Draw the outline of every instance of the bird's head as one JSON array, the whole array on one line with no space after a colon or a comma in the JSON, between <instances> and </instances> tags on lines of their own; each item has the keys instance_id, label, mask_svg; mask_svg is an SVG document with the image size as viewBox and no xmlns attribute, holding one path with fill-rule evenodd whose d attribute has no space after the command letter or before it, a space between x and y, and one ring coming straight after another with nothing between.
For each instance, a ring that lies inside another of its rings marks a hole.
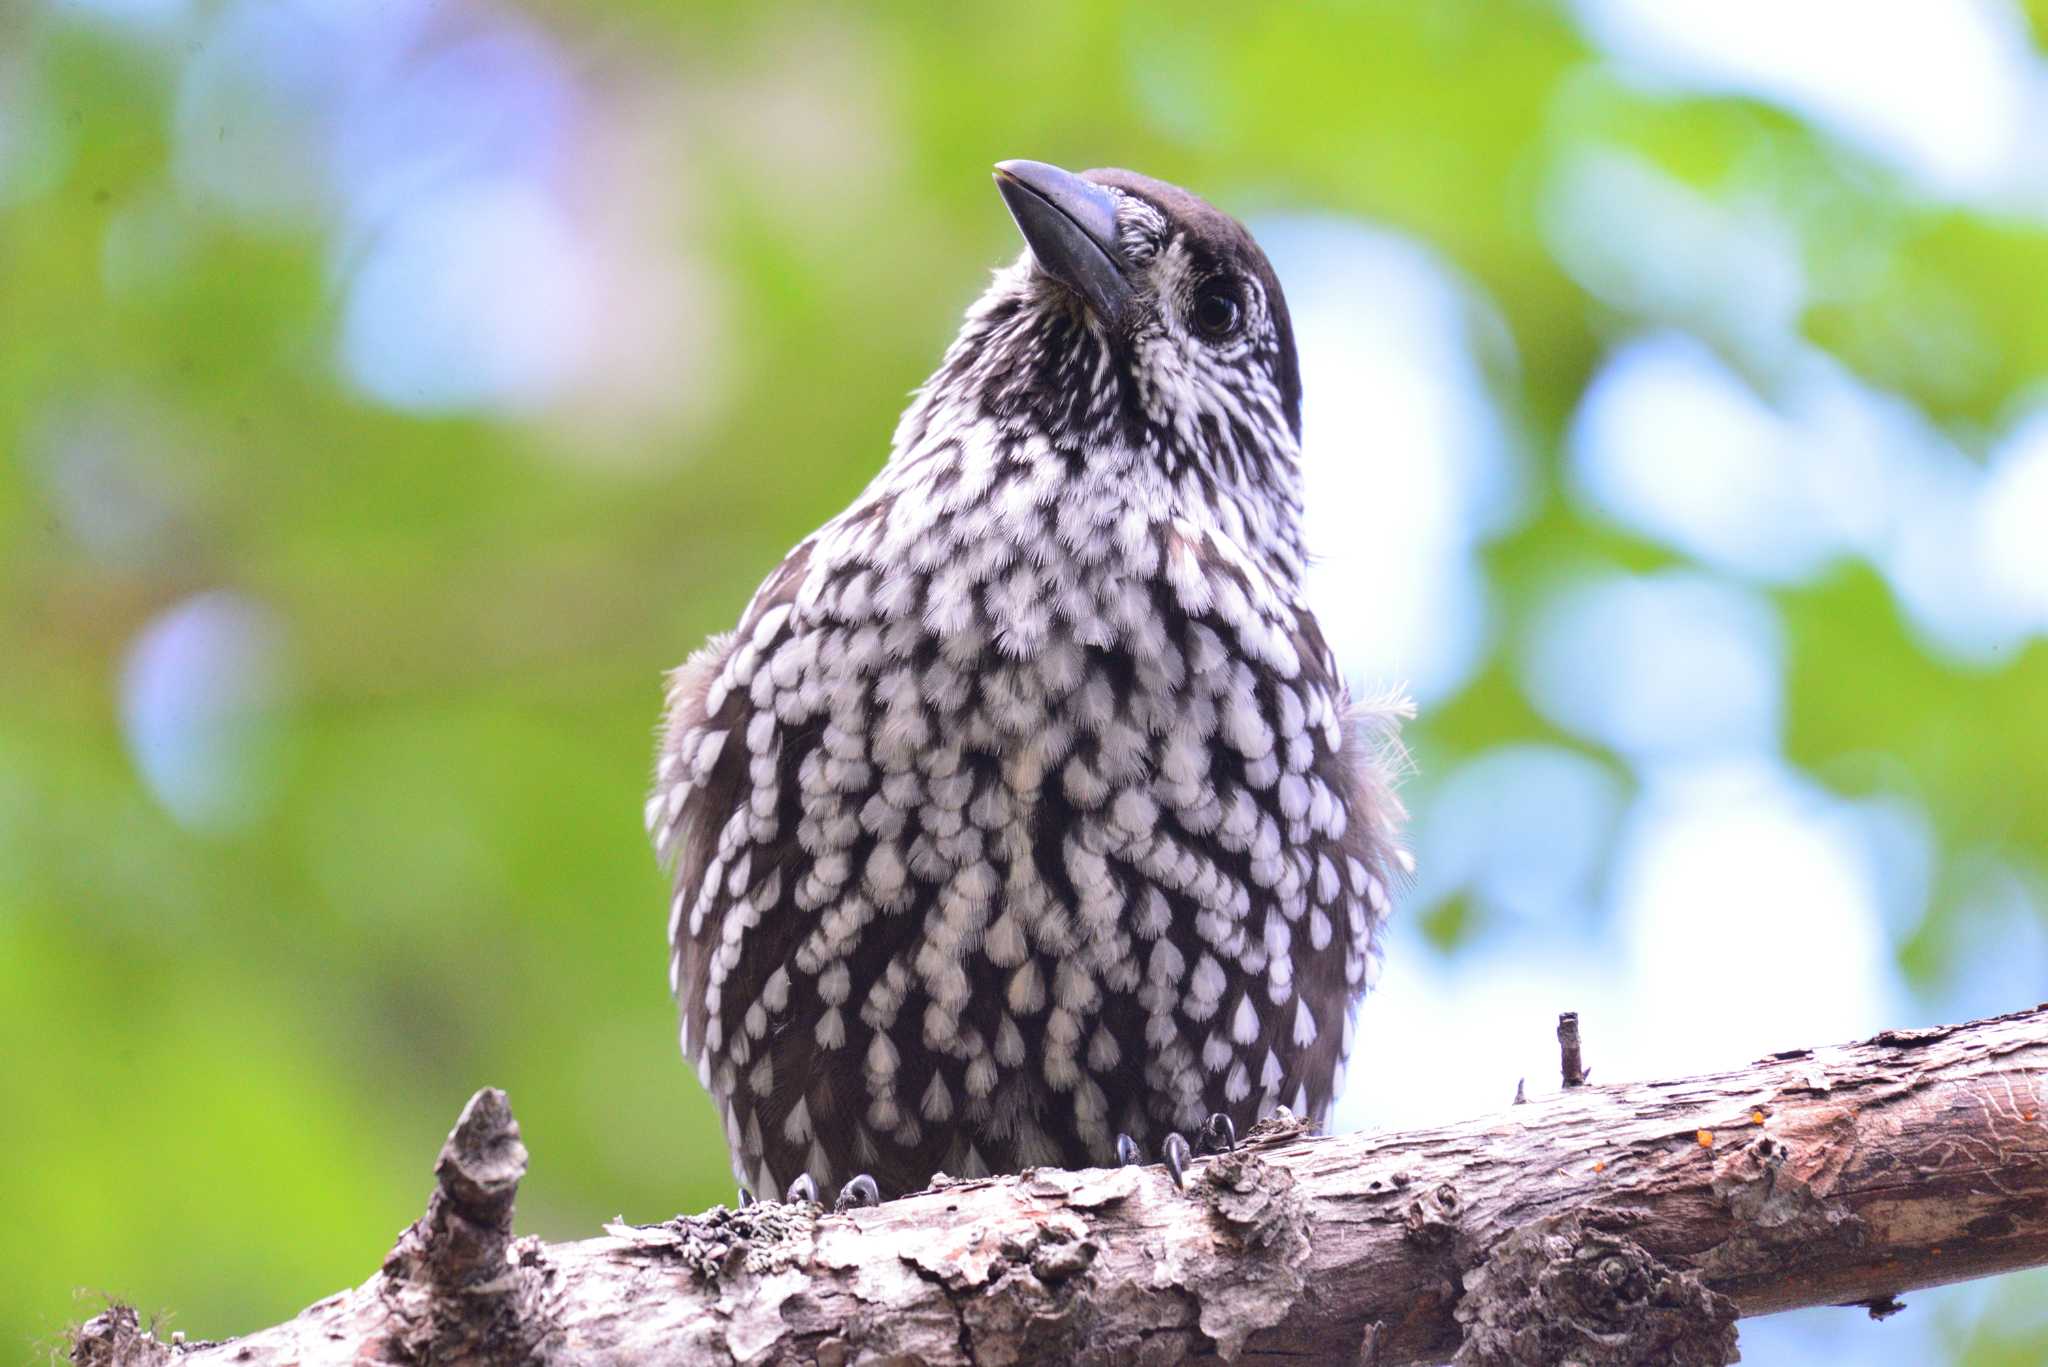
<instances>
[{"instance_id":1,"label":"bird's head","mask_svg":"<svg viewBox=\"0 0 2048 1367\"><path fill-rule=\"evenodd\" d=\"M1041 162L1014 160L996 166L995 182L1026 243L1023 255L997 278L969 315L967 327L926 394L948 406L965 402L1008 427L1047 434L1056 445L1083 452L1112 442L1156 453L1170 469L1238 485L1291 480L1299 448L1301 388L1292 328L1280 284L1260 247L1240 223L1183 189L1127 170L1103 169L1074 174Z\"/></svg>"}]
</instances>

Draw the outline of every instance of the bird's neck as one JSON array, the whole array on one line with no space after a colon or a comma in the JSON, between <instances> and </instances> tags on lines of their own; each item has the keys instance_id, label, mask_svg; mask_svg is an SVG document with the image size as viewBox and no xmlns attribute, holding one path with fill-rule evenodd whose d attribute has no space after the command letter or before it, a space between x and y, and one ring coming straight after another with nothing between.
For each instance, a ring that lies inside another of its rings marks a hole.
<instances>
[{"instance_id":1,"label":"bird's neck","mask_svg":"<svg viewBox=\"0 0 2048 1367\"><path fill-rule=\"evenodd\" d=\"M1016 561L1061 562L1086 575L1161 575L1156 549L1167 534L1178 542L1206 537L1229 547L1232 560L1259 572L1258 593L1293 601L1300 593L1306 557L1301 538L1299 489L1291 482L1249 489L1187 462L1172 465L1150 444L1111 439L1085 450L987 415L947 417L921 424L842 520L868 521L883 509L897 553L936 565L959 557L969 564L1008 565Z\"/></svg>"},{"instance_id":2,"label":"bird's neck","mask_svg":"<svg viewBox=\"0 0 2048 1367\"><path fill-rule=\"evenodd\" d=\"M900 511L950 524L986 500L994 516L968 519L987 534L1014 540L1024 550L1049 527L1055 534L1044 550L1071 543L1088 527L1134 529L1168 524L1222 538L1266 574L1275 590L1290 597L1299 591L1307 558L1301 535L1302 499L1298 444L1291 430L1204 416L1197 406L1168 407L1178 421L1150 413L1160 396L1123 393L1108 376L1110 365L1096 338L1067 338L1057 372L1034 371L1029 359L1045 341L1041 323L1026 331L999 291L979 305L938 371L917 393L899 423L890 460L861 503L885 497Z\"/></svg>"}]
</instances>

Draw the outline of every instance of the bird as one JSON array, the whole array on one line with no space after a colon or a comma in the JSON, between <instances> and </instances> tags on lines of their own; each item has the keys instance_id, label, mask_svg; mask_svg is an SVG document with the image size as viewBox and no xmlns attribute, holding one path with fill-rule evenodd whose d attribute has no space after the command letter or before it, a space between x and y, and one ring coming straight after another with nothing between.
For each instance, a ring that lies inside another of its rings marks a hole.
<instances>
[{"instance_id":1,"label":"bird","mask_svg":"<svg viewBox=\"0 0 2048 1367\"><path fill-rule=\"evenodd\" d=\"M1243 224L1182 188L1132 172L1007 160L993 174L1024 248L968 309L957 337L900 418L887 459L863 491L769 572L731 632L714 637L668 676L645 825L671 877L667 959L684 1052L719 1111L741 1195L860 1204L921 1189L939 1172L962 1178L1165 1159L1177 1183L1196 1144L1215 1151L1276 1109L1325 1121L1352 1049L1354 1008L1376 973L1391 894L1403 875L1401 693L1352 692L1304 595L1301 370L1281 281Z\"/></svg>"}]
</instances>

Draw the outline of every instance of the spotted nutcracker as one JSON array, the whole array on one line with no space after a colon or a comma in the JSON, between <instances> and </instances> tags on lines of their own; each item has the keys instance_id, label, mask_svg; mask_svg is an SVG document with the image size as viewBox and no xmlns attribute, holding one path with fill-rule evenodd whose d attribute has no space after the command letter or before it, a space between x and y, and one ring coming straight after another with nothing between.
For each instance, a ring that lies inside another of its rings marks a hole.
<instances>
[{"instance_id":1,"label":"spotted nutcracker","mask_svg":"<svg viewBox=\"0 0 2048 1367\"><path fill-rule=\"evenodd\" d=\"M930 1177L1128 1162L1161 1147L1178 1181L1190 1131L1221 1142L1278 1106L1320 1120L1338 1091L1397 863L1397 699L1353 700L1303 596L1300 376L1287 306L1268 260L1242 225L1182 189L1133 173L1009 161L994 178L1028 248L969 309L960 334L901 419L887 464L849 507L799 544L757 591L734 632L714 638L671 675L647 825L675 880L667 931L683 1049L720 1109L740 1187L861 1202L922 1187Z\"/></svg>"}]
</instances>

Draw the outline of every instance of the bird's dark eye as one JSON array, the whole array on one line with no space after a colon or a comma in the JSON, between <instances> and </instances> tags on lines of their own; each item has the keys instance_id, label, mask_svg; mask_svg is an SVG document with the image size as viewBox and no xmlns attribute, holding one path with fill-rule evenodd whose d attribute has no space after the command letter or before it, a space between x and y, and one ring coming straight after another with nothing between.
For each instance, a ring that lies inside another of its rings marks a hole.
<instances>
[{"instance_id":1,"label":"bird's dark eye","mask_svg":"<svg viewBox=\"0 0 2048 1367\"><path fill-rule=\"evenodd\" d=\"M1227 286L1212 286L1203 290L1195 301L1192 317L1197 331L1211 340L1223 340L1237 331L1242 317L1242 306L1235 291Z\"/></svg>"}]
</instances>

